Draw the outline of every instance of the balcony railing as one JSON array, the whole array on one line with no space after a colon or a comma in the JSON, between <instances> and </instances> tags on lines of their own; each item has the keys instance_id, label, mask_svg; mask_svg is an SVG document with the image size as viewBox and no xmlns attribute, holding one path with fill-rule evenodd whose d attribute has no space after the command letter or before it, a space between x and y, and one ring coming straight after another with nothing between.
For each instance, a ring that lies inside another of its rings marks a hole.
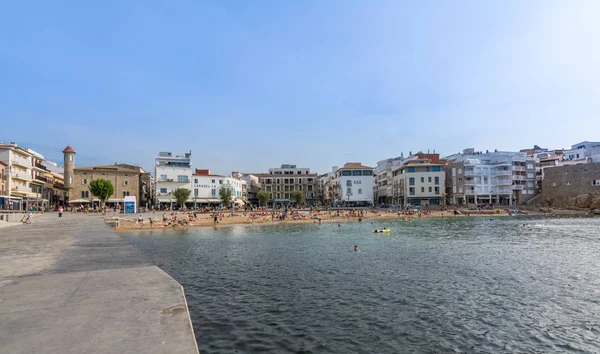
<instances>
[{"instance_id":1,"label":"balcony railing","mask_svg":"<svg viewBox=\"0 0 600 354\"><path fill-rule=\"evenodd\" d=\"M31 175L24 173L20 173L12 172L11 174L12 178L24 180L28 180L28 181L32 179L31 176Z\"/></svg>"},{"instance_id":2,"label":"balcony railing","mask_svg":"<svg viewBox=\"0 0 600 354\"><path fill-rule=\"evenodd\" d=\"M514 190L523 190L525 186L523 185L513 185L512 188Z\"/></svg>"},{"instance_id":3,"label":"balcony railing","mask_svg":"<svg viewBox=\"0 0 600 354\"><path fill-rule=\"evenodd\" d=\"M45 183L51 183L51 181L49 181L49 179L43 176L37 176L37 174L34 178L37 180L41 181Z\"/></svg>"},{"instance_id":4,"label":"balcony railing","mask_svg":"<svg viewBox=\"0 0 600 354\"><path fill-rule=\"evenodd\" d=\"M13 191L17 191L30 193L32 192L31 188L26 186L17 185L12 188Z\"/></svg>"},{"instance_id":5,"label":"balcony railing","mask_svg":"<svg viewBox=\"0 0 600 354\"><path fill-rule=\"evenodd\" d=\"M35 167L36 167L43 170L47 170L47 169L44 165L37 163L36 162Z\"/></svg>"},{"instance_id":6,"label":"balcony railing","mask_svg":"<svg viewBox=\"0 0 600 354\"><path fill-rule=\"evenodd\" d=\"M515 171L522 171L525 169L521 166L512 166L512 170Z\"/></svg>"},{"instance_id":7,"label":"balcony railing","mask_svg":"<svg viewBox=\"0 0 600 354\"><path fill-rule=\"evenodd\" d=\"M508 176L512 175L512 171L510 170L497 170L497 171L496 175L499 176Z\"/></svg>"},{"instance_id":8,"label":"balcony railing","mask_svg":"<svg viewBox=\"0 0 600 354\"><path fill-rule=\"evenodd\" d=\"M518 175L513 175L513 180L525 180L526 178L526 176Z\"/></svg>"},{"instance_id":9,"label":"balcony railing","mask_svg":"<svg viewBox=\"0 0 600 354\"><path fill-rule=\"evenodd\" d=\"M32 166L31 161L30 161L27 159L15 156L13 156L12 161L12 163L23 166L24 167L31 168Z\"/></svg>"}]
</instances>

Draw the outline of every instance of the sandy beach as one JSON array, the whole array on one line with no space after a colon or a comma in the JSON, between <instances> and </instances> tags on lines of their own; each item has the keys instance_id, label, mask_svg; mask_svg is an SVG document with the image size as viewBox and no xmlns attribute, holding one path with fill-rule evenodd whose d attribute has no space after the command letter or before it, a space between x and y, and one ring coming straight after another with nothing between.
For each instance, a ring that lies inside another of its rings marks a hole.
<instances>
[{"instance_id":1,"label":"sandy beach","mask_svg":"<svg viewBox=\"0 0 600 354\"><path fill-rule=\"evenodd\" d=\"M248 212L236 212L235 217L224 211L218 223L214 223L214 217L212 213L196 213L196 218L190 213L180 211L176 212L162 212L138 214L128 216L107 214L105 220L118 219L117 231L139 230L173 228L214 227L244 224L286 224L309 223L330 222L364 222L381 221L393 219L398 219L408 221L417 221L421 219L440 218L489 217L502 217L511 216L503 210L499 212L491 210L461 210L459 215L455 215L452 210L441 211L437 210L425 213L409 215L395 213L390 211L372 209L366 211L362 217L346 215L348 211L342 211L338 217L337 211L316 211L311 214L306 210L299 210L299 215L281 220L277 217L271 218L270 213ZM531 211L525 210L513 216L552 215L587 215L587 210L562 210L552 210L550 214L539 211ZM163 223L163 214L167 217L168 221ZM142 215L142 223L138 222L138 217ZM177 216L177 222L174 222L174 216Z\"/></svg>"}]
</instances>

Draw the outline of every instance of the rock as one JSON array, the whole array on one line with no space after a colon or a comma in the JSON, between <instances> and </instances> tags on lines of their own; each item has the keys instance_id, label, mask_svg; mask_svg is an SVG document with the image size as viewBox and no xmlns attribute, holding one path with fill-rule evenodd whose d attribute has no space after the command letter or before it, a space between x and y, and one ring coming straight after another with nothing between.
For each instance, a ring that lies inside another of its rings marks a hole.
<instances>
[{"instance_id":1,"label":"rock","mask_svg":"<svg viewBox=\"0 0 600 354\"><path fill-rule=\"evenodd\" d=\"M590 196L589 204L589 208L594 209L600 209L600 195L595 195L597 194Z\"/></svg>"},{"instance_id":2,"label":"rock","mask_svg":"<svg viewBox=\"0 0 600 354\"><path fill-rule=\"evenodd\" d=\"M589 204L590 196L589 194L580 194L582 195L578 195L575 199L575 206L581 208L588 208Z\"/></svg>"}]
</instances>

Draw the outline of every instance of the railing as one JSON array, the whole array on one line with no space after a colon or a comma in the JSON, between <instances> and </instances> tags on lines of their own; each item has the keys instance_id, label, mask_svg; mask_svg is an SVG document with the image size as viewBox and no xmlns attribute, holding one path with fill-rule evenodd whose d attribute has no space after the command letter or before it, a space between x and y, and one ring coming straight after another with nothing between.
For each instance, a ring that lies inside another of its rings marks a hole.
<instances>
[{"instance_id":1,"label":"railing","mask_svg":"<svg viewBox=\"0 0 600 354\"><path fill-rule=\"evenodd\" d=\"M33 177L36 178L34 179L45 182L46 183L52 183L47 180L49 179L43 176L39 176L37 175Z\"/></svg>"},{"instance_id":2,"label":"railing","mask_svg":"<svg viewBox=\"0 0 600 354\"><path fill-rule=\"evenodd\" d=\"M31 193L32 191L30 187L29 187L18 185L15 186L11 189L14 190L18 191Z\"/></svg>"},{"instance_id":3,"label":"railing","mask_svg":"<svg viewBox=\"0 0 600 354\"><path fill-rule=\"evenodd\" d=\"M12 162L16 164L22 165L28 167L29 169L32 165L30 160L22 158L21 157L13 156Z\"/></svg>"},{"instance_id":4,"label":"railing","mask_svg":"<svg viewBox=\"0 0 600 354\"><path fill-rule=\"evenodd\" d=\"M47 170L47 169L44 165L37 163L35 163L35 167L39 168L43 170Z\"/></svg>"},{"instance_id":5,"label":"railing","mask_svg":"<svg viewBox=\"0 0 600 354\"><path fill-rule=\"evenodd\" d=\"M523 185L513 185L512 188L514 190L523 190L525 186Z\"/></svg>"},{"instance_id":6,"label":"railing","mask_svg":"<svg viewBox=\"0 0 600 354\"><path fill-rule=\"evenodd\" d=\"M519 175L513 175L513 180L525 180L526 178L525 176Z\"/></svg>"},{"instance_id":7,"label":"railing","mask_svg":"<svg viewBox=\"0 0 600 354\"><path fill-rule=\"evenodd\" d=\"M54 187L59 188L64 188L64 183L54 182Z\"/></svg>"},{"instance_id":8,"label":"railing","mask_svg":"<svg viewBox=\"0 0 600 354\"><path fill-rule=\"evenodd\" d=\"M15 172L11 173L11 175L13 178L28 180L31 180L31 175L24 173L16 173Z\"/></svg>"},{"instance_id":9,"label":"railing","mask_svg":"<svg viewBox=\"0 0 600 354\"><path fill-rule=\"evenodd\" d=\"M521 166L512 166L512 170L515 171L523 171L524 168Z\"/></svg>"},{"instance_id":10,"label":"railing","mask_svg":"<svg viewBox=\"0 0 600 354\"><path fill-rule=\"evenodd\" d=\"M508 176L512 175L512 171L510 170L497 170L497 171L496 175L499 176Z\"/></svg>"}]
</instances>

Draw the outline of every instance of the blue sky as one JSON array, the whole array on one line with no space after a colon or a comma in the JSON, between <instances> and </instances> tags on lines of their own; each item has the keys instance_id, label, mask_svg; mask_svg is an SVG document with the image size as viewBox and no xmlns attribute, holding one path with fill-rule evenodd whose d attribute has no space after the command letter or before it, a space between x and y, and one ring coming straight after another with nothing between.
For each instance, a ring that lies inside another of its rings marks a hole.
<instances>
[{"instance_id":1,"label":"blue sky","mask_svg":"<svg viewBox=\"0 0 600 354\"><path fill-rule=\"evenodd\" d=\"M14 141L60 161L62 149L70 143L77 151L77 164L132 163L151 170L157 151L193 152L193 166L224 174L233 171L259 172L286 162L323 172L351 160L370 165L385 158L428 149L449 155L465 148L515 150L536 145L558 149L583 140L598 140L600 129L600 20L600 1L347 1L145 1L25 1L0 3L0 141Z\"/></svg>"}]
</instances>

